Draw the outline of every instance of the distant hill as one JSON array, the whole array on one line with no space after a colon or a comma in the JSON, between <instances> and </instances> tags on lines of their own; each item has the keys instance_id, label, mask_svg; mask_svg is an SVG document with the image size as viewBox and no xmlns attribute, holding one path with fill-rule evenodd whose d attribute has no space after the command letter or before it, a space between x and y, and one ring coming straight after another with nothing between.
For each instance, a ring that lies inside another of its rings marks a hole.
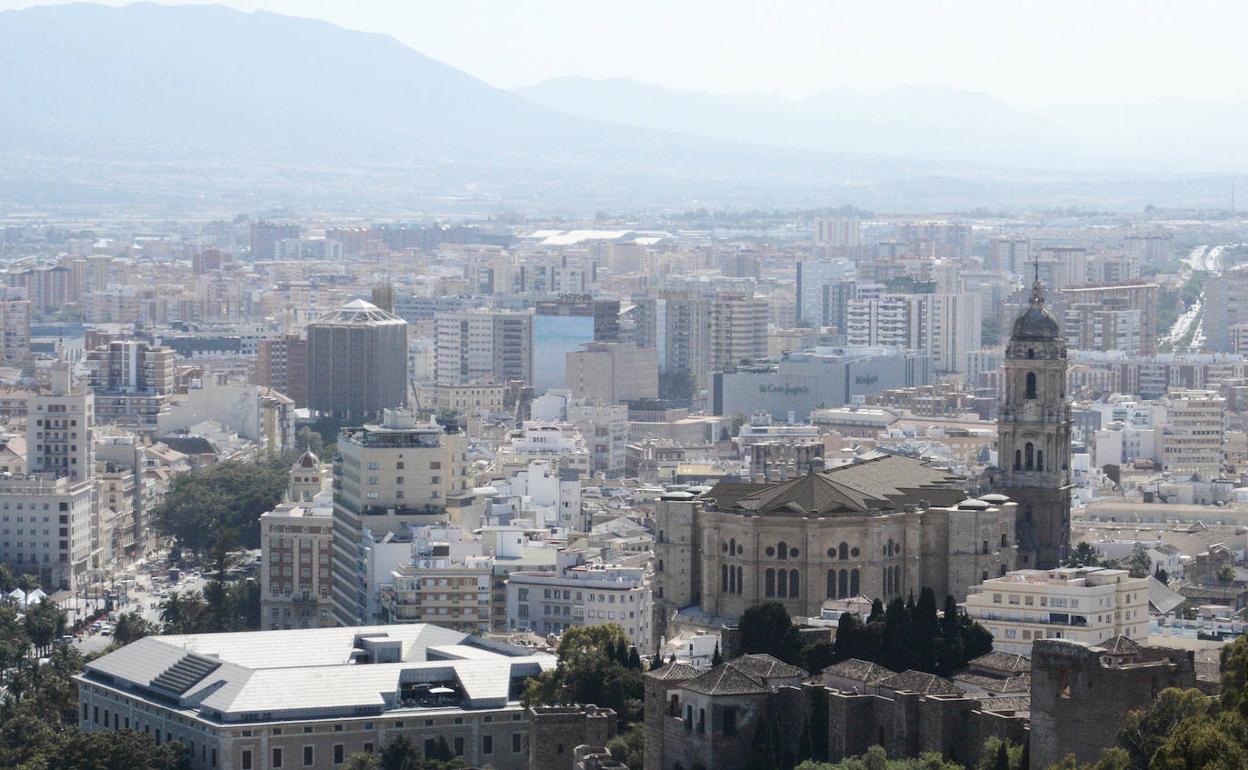
<instances>
[{"instance_id":1,"label":"distant hill","mask_svg":"<svg viewBox=\"0 0 1248 770\"><path fill-rule=\"evenodd\" d=\"M1050 164L1022 171L1023 147L1041 146L1056 124L977 95L909 89L875 98L835 91L793 103L669 92L635 83L560 80L515 93L496 88L381 35L349 31L323 22L212 6L129 5L121 8L78 4L0 12L0 203L37 206L70 203L222 208L268 204L324 206L340 209L447 212L509 209L545 213L712 207L761 208L854 204L894 211L1023 206L1038 202L1124 209L1163 202L1135 180L1058 179Z\"/></svg>"}]
</instances>

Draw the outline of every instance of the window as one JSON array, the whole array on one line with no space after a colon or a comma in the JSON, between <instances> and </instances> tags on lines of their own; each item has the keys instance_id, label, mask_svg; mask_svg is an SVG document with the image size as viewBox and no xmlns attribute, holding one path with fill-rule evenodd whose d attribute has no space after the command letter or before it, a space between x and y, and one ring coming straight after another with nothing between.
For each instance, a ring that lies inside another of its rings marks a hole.
<instances>
[{"instance_id":1,"label":"window","mask_svg":"<svg viewBox=\"0 0 1248 770\"><path fill-rule=\"evenodd\" d=\"M786 560L788 557L788 547L786 542L782 541L777 545L777 558L781 560Z\"/></svg>"},{"instance_id":2,"label":"window","mask_svg":"<svg viewBox=\"0 0 1248 770\"><path fill-rule=\"evenodd\" d=\"M335 765L342 764L344 760L345 749L343 744L335 744L333 747L333 762Z\"/></svg>"},{"instance_id":3,"label":"window","mask_svg":"<svg viewBox=\"0 0 1248 770\"><path fill-rule=\"evenodd\" d=\"M242 770L252 770L252 752L248 749L243 749L241 756L241 764Z\"/></svg>"},{"instance_id":4,"label":"window","mask_svg":"<svg viewBox=\"0 0 1248 770\"><path fill-rule=\"evenodd\" d=\"M282 767L282 748L272 748L272 760L271 767L276 770Z\"/></svg>"},{"instance_id":5,"label":"window","mask_svg":"<svg viewBox=\"0 0 1248 770\"><path fill-rule=\"evenodd\" d=\"M1033 400L1037 398L1037 380L1035 372L1029 372L1026 374L1025 389L1025 398L1029 400Z\"/></svg>"},{"instance_id":6,"label":"window","mask_svg":"<svg viewBox=\"0 0 1248 770\"><path fill-rule=\"evenodd\" d=\"M777 586L776 595L780 598L787 598L788 594L788 577L787 570L783 569L777 570Z\"/></svg>"},{"instance_id":7,"label":"window","mask_svg":"<svg viewBox=\"0 0 1248 770\"><path fill-rule=\"evenodd\" d=\"M491 755L493 752L493 740L491 735L484 735L482 738L482 754L487 755Z\"/></svg>"},{"instance_id":8,"label":"window","mask_svg":"<svg viewBox=\"0 0 1248 770\"><path fill-rule=\"evenodd\" d=\"M512 733L512 753L521 753L521 733Z\"/></svg>"},{"instance_id":9,"label":"window","mask_svg":"<svg viewBox=\"0 0 1248 770\"><path fill-rule=\"evenodd\" d=\"M456 756L463 756L464 752L464 737L456 737L454 740L454 752Z\"/></svg>"},{"instance_id":10,"label":"window","mask_svg":"<svg viewBox=\"0 0 1248 770\"><path fill-rule=\"evenodd\" d=\"M850 570L850 596L860 596L860 583L859 570L857 568Z\"/></svg>"},{"instance_id":11,"label":"window","mask_svg":"<svg viewBox=\"0 0 1248 770\"><path fill-rule=\"evenodd\" d=\"M849 556L849 548L847 542L841 542L838 548L838 558L845 561Z\"/></svg>"},{"instance_id":12,"label":"window","mask_svg":"<svg viewBox=\"0 0 1248 770\"><path fill-rule=\"evenodd\" d=\"M789 571L790 585L789 590L790 598L799 598L799 570L794 569Z\"/></svg>"},{"instance_id":13,"label":"window","mask_svg":"<svg viewBox=\"0 0 1248 770\"><path fill-rule=\"evenodd\" d=\"M314 746L303 746L303 767L312 767L314 764Z\"/></svg>"},{"instance_id":14,"label":"window","mask_svg":"<svg viewBox=\"0 0 1248 770\"><path fill-rule=\"evenodd\" d=\"M775 586L775 569L769 568L764 572L765 592L766 597L773 597L776 595Z\"/></svg>"}]
</instances>

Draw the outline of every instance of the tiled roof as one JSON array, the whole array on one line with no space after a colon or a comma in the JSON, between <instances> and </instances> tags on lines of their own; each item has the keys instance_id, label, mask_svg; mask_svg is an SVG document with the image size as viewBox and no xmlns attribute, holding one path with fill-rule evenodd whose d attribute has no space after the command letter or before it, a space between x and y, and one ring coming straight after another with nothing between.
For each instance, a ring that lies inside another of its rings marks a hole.
<instances>
[{"instance_id":1,"label":"tiled roof","mask_svg":"<svg viewBox=\"0 0 1248 770\"><path fill-rule=\"evenodd\" d=\"M877 458L765 485L718 484L707 493L720 509L738 509L744 512L782 515L851 516L863 515L873 510L898 511L908 504L918 504L925 500L937 505L952 505L966 498L956 484L961 478L912 458L885 454Z\"/></svg>"},{"instance_id":2,"label":"tiled roof","mask_svg":"<svg viewBox=\"0 0 1248 770\"><path fill-rule=\"evenodd\" d=\"M657 680L664 681L687 680L695 678L699 675L699 670L687 664L679 663L668 663L661 668L647 673L646 675Z\"/></svg>"},{"instance_id":3,"label":"tiled roof","mask_svg":"<svg viewBox=\"0 0 1248 770\"><path fill-rule=\"evenodd\" d=\"M951 681L933 674L912 670L907 670L888 677L879 681L878 687L896 691L907 691L925 695L961 695L965 692Z\"/></svg>"},{"instance_id":4,"label":"tiled roof","mask_svg":"<svg viewBox=\"0 0 1248 770\"><path fill-rule=\"evenodd\" d=\"M980 699L979 703L981 710L996 712L1013 712L1017 714L1030 714L1030 694L1005 697Z\"/></svg>"},{"instance_id":5,"label":"tiled roof","mask_svg":"<svg viewBox=\"0 0 1248 770\"><path fill-rule=\"evenodd\" d=\"M954 675L954 682L957 684L981 689L991 693L1029 693L1031 684L1031 674L1023 674L1005 678L1001 678L970 673Z\"/></svg>"},{"instance_id":6,"label":"tiled roof","mask_svg":"<svg viewBox=\"0 0 1248 770\"><path fill-rule=\"evenodd\" d=\"M1118 635L1098 643L1096 646L1104 649L1111 654L1118 655L1137 655L1140 651L1140 645L1126 636Z\"/></svg>"},{"instance_id":7,"label":"tiled roof","mask_svg":"<svg viewBox=\"0 0 1248 770\"><path fill-rule=\"evenodd\" d=\"M729 665L763 679L780 678L807 677L808 672L801 668L787 663L767 654L752 654L750 655L743 655L728 662Z\"/></svg>"},{"instance_id":8,"label":"tiled roof","mask_svg":"<svg viewBox=\"0 0 1248 770\"><path fill-rule=\"evenodd\" d=\"M682 688L690 691L708 695L728 695L765 694L771 691L764 681L729 664L725 663L715 667L686 683Z\"/></svg>"},{"instance_id":9,"label":"tiled roof","mask_svg":"<svg viewBox=\"0 0 1248 770\"><path fill-rule=\"evenodd\" d=\"M851 658L824 668L822 674L829 675L870 684L874 684L885 678L894 675L893 671L877 664L859 659Z\"/></svg>"},{"instance_id":10,"label":"tiled roof","mask_svg":"<svg viewBox=\"0 0 1248 770\"><path fill-rule=\"evenodd\" d=\"M1023 655L994 651L978 657L968 662L969 668L973 670L987 670L1009 674L1031 672L1031 661Z\"/></svg>"}]
</instances>

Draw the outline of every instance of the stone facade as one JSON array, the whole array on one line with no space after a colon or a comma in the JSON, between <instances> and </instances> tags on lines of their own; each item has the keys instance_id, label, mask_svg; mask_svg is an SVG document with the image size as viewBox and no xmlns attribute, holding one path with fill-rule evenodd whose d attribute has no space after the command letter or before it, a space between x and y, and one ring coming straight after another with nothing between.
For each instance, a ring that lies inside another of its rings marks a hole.
<instances>
[{"instance_id":1,"label":"stone facade","mask_svg":"<svg viewBox=\"0 0 1248 770\"><path fill-rule=\"evenodd\" d=\"M1067 363L1066 341L1054 316L1045 306L1042 289L1037 279L1028 309L1016 319L1005 355L1005 397L998 417L998 464L1001 472L994 479L994 487L1020 505L1016 536L1019 544L1019 567L1046 569L1061 565L1069 552L1071 505L1071 411L1065 394Z\"/></svg>"},{"instance_id":2,"label":"stone facade","mask_svg":"<svg viewBox=\"0 0 1248 770\"><path fill-rule=\"evenodd\" d=\"M888 601L931 587L942 599L947 593L962 601L971 586L1015 568L1015 504L998 495L990 501L968 499L961 487L963 480L908 457L886 456L770 484L720 484L698 497L681 491L661 500L656 510L655 634L662 634L671 612L696 605L713 617L736 619L749 607L767 601L780 601L792 616L818 617L823 601L863 595Z\"/></svg>"},{"instance_id":3,"label":"stone facade","mask_svg":"<svg viewBox=\"0 0 1248 770\"><path fill-rule=\"evenodd\" d=\"M528 713L530 730L529 753L529 770L575 770L578 761L575 750L579 746L603 746L616 735L617 714L613 710L591 706L553 706L530 708Z\"/></svg>"},{"instance_id":4,"label":"stone facade","mask_svg":"<svg viewBox=\"0 0 1248 770\"><path fill-rule=\"evenodd\" d=\"M1197 687L1193 652L1128 645L1111 648L1058 639L1036 641L1032 649L1031 728L1031 767L1047 769L1072 754L1079 763L1095 762L1104 749L1112 746L1128 712L1148 706L1161 690L1171 687L1190 688Z\"/></svg>"},{"instance_id":5,"label":"stone facade","mask_svg":"<svg viewBox=\"0 0 1248 770\"><path fill-rule=\"evenodd\" d=\"M1019 744L1027 740L1027 717L1015 713L986 711L976 697L928 695L902 691L886 695L837 690L820 684L767 675L758 662L767 656L744 656L703 673L678 663L646 675L646 769L651 770L747 770L756 729L767 717L778 720L789 749L796 754L808 729L816 760L836 761L863 753L876 744L885 748L891 757L913 757L929 750L965 763L978 757L985 739L996 736Z\"/></svg>"}]
</instances>

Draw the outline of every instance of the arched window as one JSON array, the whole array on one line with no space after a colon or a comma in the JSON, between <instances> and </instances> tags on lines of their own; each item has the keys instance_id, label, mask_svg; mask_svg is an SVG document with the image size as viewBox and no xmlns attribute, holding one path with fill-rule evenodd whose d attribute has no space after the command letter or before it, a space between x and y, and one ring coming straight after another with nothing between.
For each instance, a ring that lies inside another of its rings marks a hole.
<instances>
[{"instance_id":1,"label":"arched window","mask_svg":"<svg viewBox=\"0 0 1248 770\"><path fill-rule=\"evenodd\" d=\"M781 560L787 560L788 556L788 547L786 541L780 541L777 546L777 557Z\"/></svg>"},{"instance_id":2,"label":"arched window","mask_svg":"<svg viewBox=\"0 0 1248 770\"><path fill-rule=\"evenodd\" d=\"M743 591L743 567L739 566L736 569L736 593L740 595Z\"/></svg>"},{"instance_id":3,"label":"arched window","mask_svg":"<svg viewBox=\"0 0 1248 770\"><path fill-rule=\"evenodd\" d=\"M1025 399L1032 400L1037 398L1037 380L1035 372L1029 372L1026 374Z\"/></svg>"},{"instance_id":4,"label":"arched window","mask_svg":"<svg viewBox=\"0 0 1248 770\"><path fill-rule=\"evenodd\" d=\"M793 569L789 571L790 586L789 584L789 594L790 598L798 598L800 594L799 587L800 578L799 570Z\"/></svg>"},{"instance_id":5,"label":"arched window","mask_svg":"<svg viewBox=\"0 0 1248 770\"><path fill-rule=\"evenodd\" d=\"M894 593L902 593L902 588L900 580L900 566L892 566L893 574L893 587Z\"/></svg>"},{"instance_id":6,"label":"arched window","mask_svg":"<svg viewBox=\"0 0 1248 770\"><path fill-rule=\"evenodd\" d=\"M777 590L776 595L781 598L787 598L788 594L788 571L784 569L779 569L777 572Z\"/></svg>"},{"instance_id":7,"label":"arched window","mask_svg":"<svg viewBox=\"0 0 1248 770\"><path fill-rule=\"evenodd\" d=\"M826 577L826 596L830 599L840 598L837 593L836 579L837 571L834 569L828 569Z\"/></svg>"},{"instance_id":8,"label":"arched window","mask_svg":"<svg viewBox=\"0 0 1248 770\"><path fill-rule=\"evenodd\" d=\"M838 556L840 560L845 560L849 558L849 548L847 542L841 542L838 549Z\"/></svg>"},{"instance_id":9,"label":"arched window","mask_svg":"<svg viewBox=\"0 0 1248 770\"><path fill-rule=\"evenodd\" d=\"M728 573L729 567L726 565L721 565L721 591L727 592L729 588L729 580Z\"/></svg>"},{"instance_id":10,"label":"arched window","mask_svg":"<svg viewBox=\"0 0 1248 770\"><path fill-rule=\"evenodd\" d=\"M1029 348L1027 351L1027 358L1030 359L1034 359L1035 355L1034 350L1034 348Z\"/></svg>"},{"instance_id":11,"label":"arched window","mask_svg":"<svg viewBox=\"0 0 1248 770\"><path fill-rule=\"evenodd\" d=\"M674 716L679 716L680 712L679 698L677 694L673 694L670 698L669 715Z\"/></svg>"},{"instance_id":12,"label":"arched window","mask_svg":"<svg viewBox=\"0 0 1248 770\"><path fill-rule=\"evenodd\" d=\"M775 597L775 569L768 568L765 572L765 595L768 597Z\"/></svg>"},{"instance_id":13,"label":"arched window","mask_svg":"<svg viewBox=\"0 0 1248 770\"><path fill-rule=\"evenodd\" d=\"M1030 442L1025 443L1025 469L1031 471L1034 467L1034 445Z\"/></svg>"},{"instance_id":14,"label":"arched window","mask_svg":"<svg viewBox=\"0 0 1248 770\"><path fill-rule=\"evenodd\" d=\"M736 545L735 538L731 538L729 544L729 552L728 550L729 555L736 555Z\"/></svg>"},{"instance_id":15,"label":"arched window","mask_svg":"<svg viewBox=\"0 0 1248 770\"><path fill-rule=\"evenodd\" d=\"M727 585L726 589L728 593L736 593L736 576L735 569L729 565L726 569L727 577Z\"/></svg>"},{"instance_id":16,"label":"arched window","mask_svg":"<svg viewBox=\"0 0 1248 770\"><path fill-rule=\"evenodd\" d=\"M850 591L849 593L851 597L860 595L860 583L859 570L856 568L850 571Z\"/></svg>"},{"instance_id":17,"label":"arched window","mask_svg":"<svg viewBox=\"0 0 1248 770\"><path fill-rule=\"evenodd\" d=\"M1037 450L1036 457L1036 466L1037 470L1044 471L1044 459L1043 450Z\"/></svg>"},{"instance_id":18,"label":"arched window","mask_svg":"<svg viewBox=\"0 0 1248 770\"><path fill-rule=\"evenodd\" d=\"M848 579L848 570L844 569L839 570L838 585L838 592L841 597L847 597L851 595L849 590Z\"/></svg>"},{"instance_id":19,"label":"arched window","mask_svg":"<svg viewBox=\"0 0 1248 770\"><path fill-rule=\"evenodd\" d=\"M1013 470L1021 470L1022 458L1021 450L1015 450Z\"/></svg>"}]
</instances>

